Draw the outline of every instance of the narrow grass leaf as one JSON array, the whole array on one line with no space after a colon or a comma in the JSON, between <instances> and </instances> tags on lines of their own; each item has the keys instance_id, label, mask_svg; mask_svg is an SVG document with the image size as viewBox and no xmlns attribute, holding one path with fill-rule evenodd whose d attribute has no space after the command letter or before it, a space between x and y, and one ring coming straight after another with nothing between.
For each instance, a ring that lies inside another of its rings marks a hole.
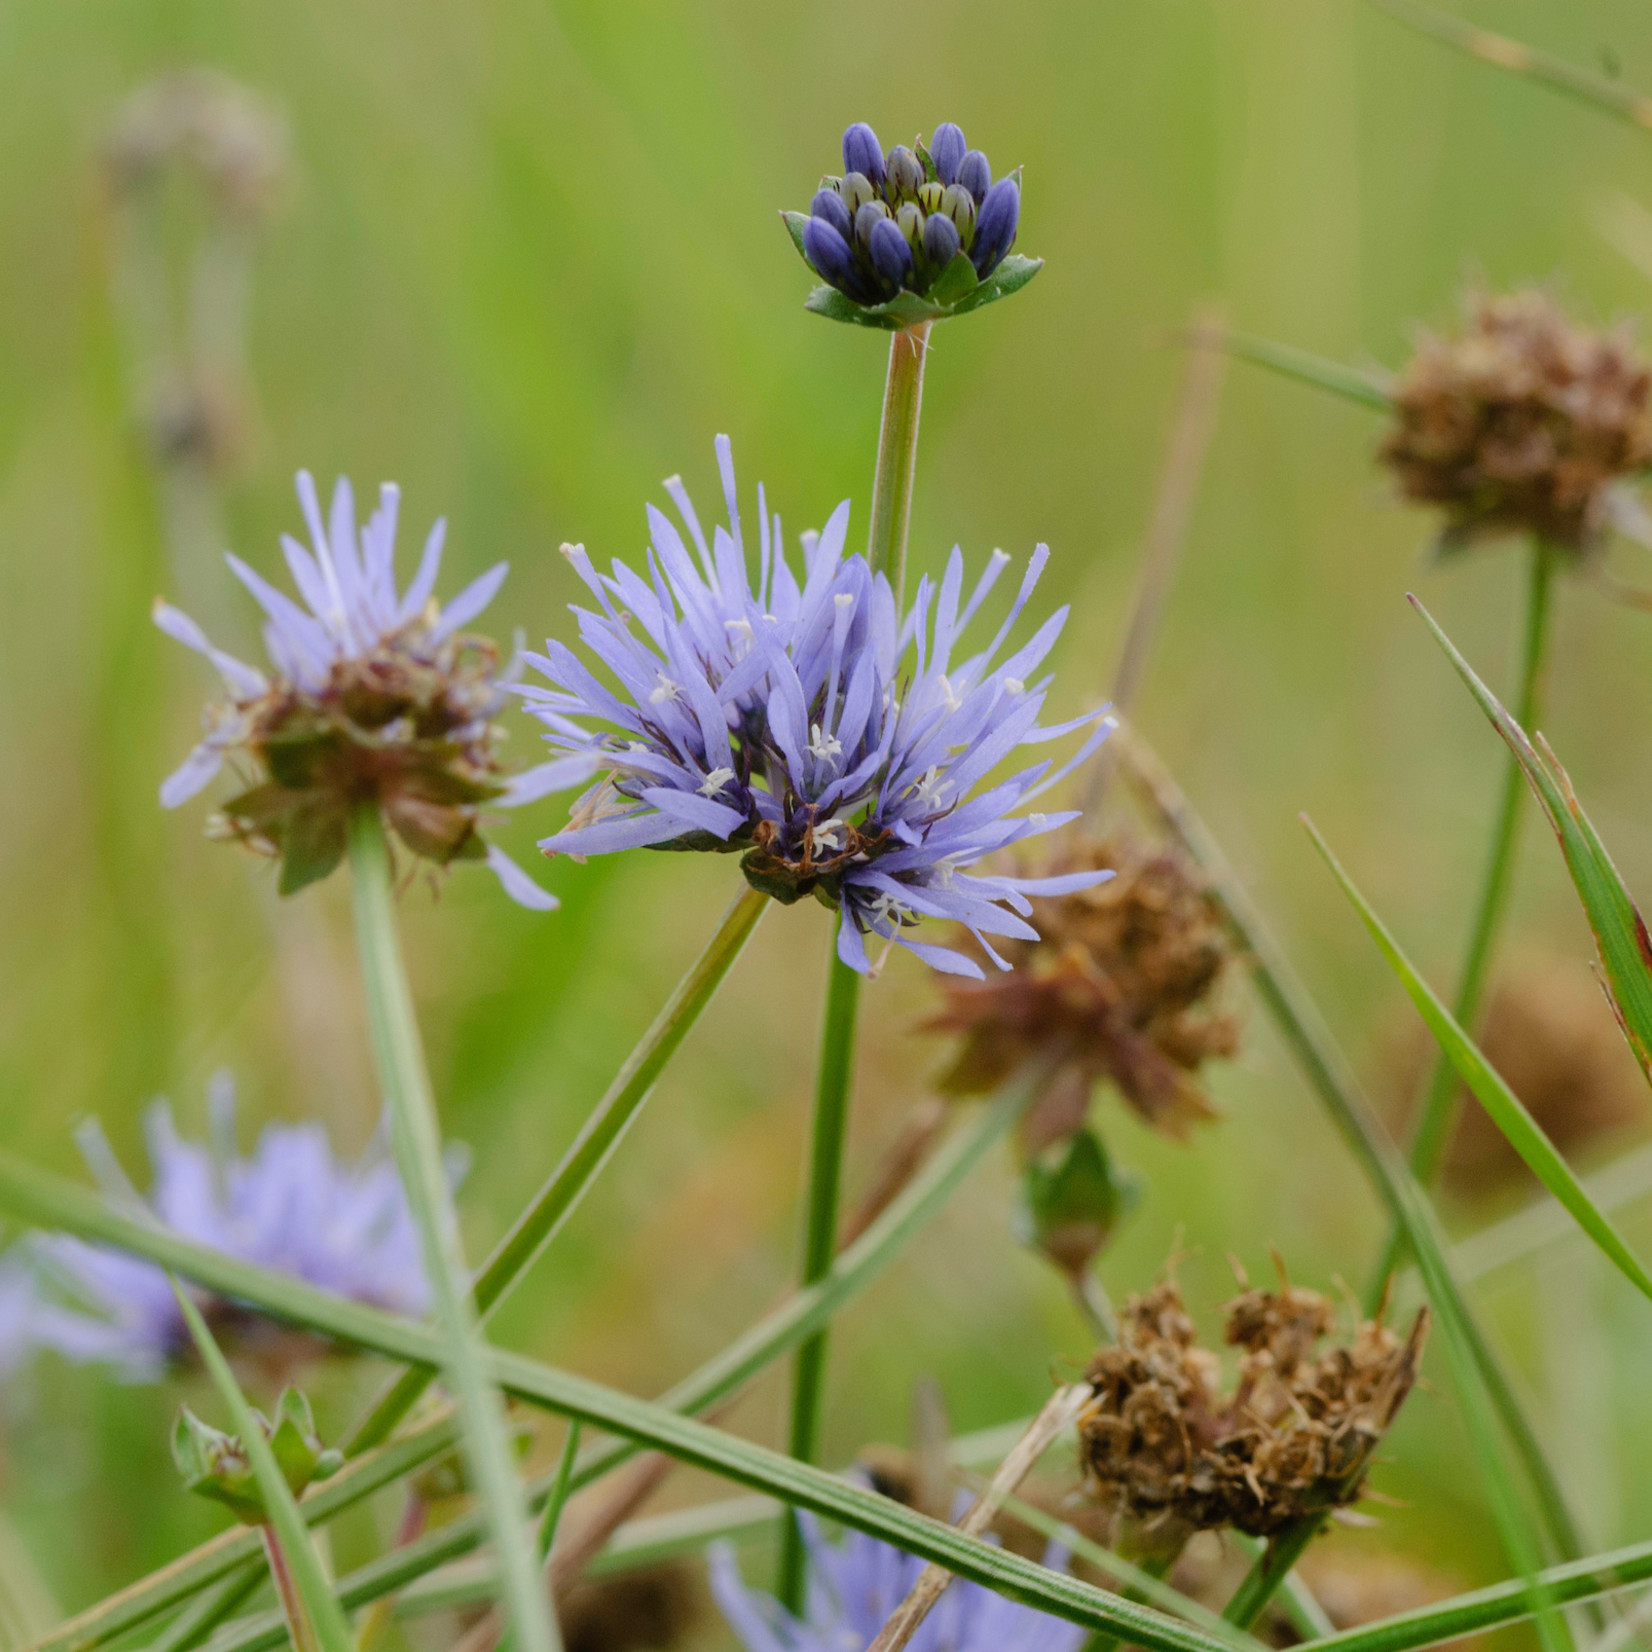
<instances>
[{"instance_id":1,"label":"narrow grass leaf","mask_svg":"<svg viewBox=\"0 0 1652 1652\"><path fill-rule=\"evenodd\" d=\"M1531 1593L1540 1639L1550 1652L1573 1646L1565 1619L1550 1607L1535 1579L1543 1560L1540 1538L1504 1460L1490 1406L1484 1403L1484 1387L1463 1305L1451 1283L1446 1258L1446 1243L1430 1200L1408 1168L1402 1166L1399 1187L1403 1195L1403 1222L1430 1299L1439 1316L1449 1363L1460 1400L1459 1410L1467 1428L1487 1494L1508 1558ZM1328 866L1393 961L1399 956L1315 826L1304 815L1303 823Z\"/></svg>"},{"instance_id":2,"label":"narrow grass leaf","mask_svg":"<svg viewBox=\"0 0 1652 1652\"><path fill-rule=\"evenodd\" d=\"M1366 373L1290 345L1230 329L1204 329L1191 336L1190 342L1198 346L1221 349L1234 356L1378 412L1392 412L1393 400L1385 385Z\"/></svg>"},{"instance_id":3,"label":"narrow grass leaf","mask_svg":"<svg viewBox=\"0 0 1652 1652\"><path fill-rule=\"evenodd\" d=\"M263 1503L322 1652L353 1652L348 1625L311 1541L309 1531L261 1427L198 1309L174 1277L172 1285L198 1351L232 1419L234 1428L252 1464Z\"/></svg>"},{"instance_id":4,"label":"narrow grass leaf","mask_svg":"<svg viewBox=\"0 0 1652 1652\"><path fill-rule=\"evenodd\" d=\"M1535 744L1471 667L1423 605L1413 596L1411 601L1497 731L1512 750L1554 830L1595 937L1617 1017L1643 1070L1652 1080L1652 936L1593 825L1578 800L1565 771L1539 734Z\"/></svg>"}]
</instances>

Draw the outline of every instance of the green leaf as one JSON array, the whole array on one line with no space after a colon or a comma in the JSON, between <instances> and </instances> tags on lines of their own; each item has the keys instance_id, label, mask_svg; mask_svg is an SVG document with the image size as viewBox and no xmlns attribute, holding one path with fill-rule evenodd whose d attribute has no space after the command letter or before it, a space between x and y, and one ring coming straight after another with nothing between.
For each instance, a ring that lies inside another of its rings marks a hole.
<instances>
[{"instance_id":1,"label":"green leaf","mask_svg":"<svg viewBox=\"0 0 1652 1652\"><path fill-rule=\"evenodd\" d=\"M799 256L812 271L813 267L809 263L803 241L803 230L808 221L809 214L783 209L781 216L795 248Z\"/></svg>"},{"instance_id":2,"label":"green leaf","mask_svg":"<svg viewBox=\"0 0 1652 1652\"><path fill-rule=\"evenodd\" d=\"M934 303L943 307L952 305L975 289L979 284L975 269L967 253L959 250L951 259L932 284L929 296Z\"/></svg>"},{"instance_id":3,"label":"green leaf","mask_svg":"<svg viewBox=\"0 0 1652 1652\"><path fill-rule=\"evenodd\" d=\"M1311 823L1306 823L1313 840L1377 944L1458 1073L1515 1151L1581 1228L1642 1294L1652 1300L1652 1278L1603 1212L1597 1206L1551 1141L1414 967Z\"/></svg>"},{"instance_id":4,"label":"green leaf","mask_svg":"<svg viewBox=\"0 0 1652 1652\"><path fill-rule=\"evenodd\" d=\"M960 252L950 261L927 297L903 291L881 305L861 306L835 288L824 284L816 286L805 301L805 309L836 321L879 330L898 331L928 321L938 321L962 315L1017 292L1029 282L1043 266L1043 260L1009 254L984 282L968 281L958 267L962 262L972 279L974 271L966 255ZM941 284L945 283L945 302Z\"/></svg>"},{"instance_id":5,"label":"green leaf","mask_svg":"<svg viewBox=\"0 0 1652 1652\"><path fill-rule=\"evenodd\" d=\"M1566 772L1539 733L1535 743L1477 675L1422 604L1414 596L1409 599L1519 763L1556 836L1596 940L1617 1019L1643 1071L1652 1079L1652 935L1593 825L1581 806Z\"/></svg>"},{"instance_id":6,"label":"green leaf","mask_svg":"<svg viewBox=\"0 0 1652 1652\"><path fill-rule=\"evenodd\" d=\"M970 290L947 311L949 316L962 315L1014 294L1026 286L1043 267L1043 259L1031 259L1012 253L1005 257L986 279Z\"/></svg>"},{"instance_id":7,"label":"green leaf","mask_svg":"<svg viewBox=\"0 0 1652 1652\"><path fill-rule=\"evenodd\" d=\"M353 1652L348 1626L310 1539L308 1529L260 1425L197 1308L174 1277L173 1288L199 1354L234 1421L242 1449L250 1458L265 1508L323 1652Z\"/></svg>"},{"instance_id":8,"label":"green leaf","mask_svg":"<svg viewBox=\"0 0 1652 1652\"><path fill-rule=\"evenodd\" d=\"M1392 412L1393 400L1386 386L1367 375L1341 363L1286 344L1240 332L1217 328L1190 342L1222 349L1234 356L1296 380L1333 393L1378 412Z\"/></svg>"},{"instance_id":9,"label":"green leaf","mask_svg":"<svg viewBox=\"0 0 1652 1652\"><path fill-rule=\"evenodd\" d=\"M329 876L342 860L347 845L347 823L345 814L331 796L321 795L291 812L283 824L280 837L281 859L279 893L285 897Z\"/></svg>"},{"instance_id":10,"label":"green leaf","mask_svg":"<svg viewBox=\"0 0 1652 1652\"><path fill-rule=\"evenodd\" d=\"M1019 1223L1024 1241L1073 1278L1081 1276L1095 1256L1107 1245L1116 1227L1139 1200L1140 1180L1115 1168L1099 1135L1085 1127L1028 1163L1024 1171Z\"/></svg>"}]
</instances>

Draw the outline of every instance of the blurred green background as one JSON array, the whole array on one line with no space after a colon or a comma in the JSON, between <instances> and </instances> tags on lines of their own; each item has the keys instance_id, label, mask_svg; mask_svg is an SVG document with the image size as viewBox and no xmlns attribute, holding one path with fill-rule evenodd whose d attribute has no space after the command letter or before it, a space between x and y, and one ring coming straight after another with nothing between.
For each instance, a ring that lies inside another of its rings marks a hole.
<instances>
[{"instance_id":1,"label":"blurred green background","mask_svg":"<svg viewBox=\"0 0 1652 1652\"><path fill-rule=\"evenodd\" d=\"M203 803L163 816L154 788L192 741L208 676L148 624L151 598L180 592L161 489L133 413L136 372L100 144L122 100L160 72L203 64L235 76L285 115L292 173L255 252L246 351L256 410L242 460L222 486L223 540L274 572L296 467L403 484L403 553L437 513L450 519L447 589L502 556L514 571L488 618L497 634L569 635L563 540L631 558L669 472L715 511L714 432L730 433L746 499L761 478L792 536L850 494L863 524L882 387L883 341L803 313L807 281L774 212L805 203L847 120L869 119L888 143L953 118L1001 169L1026 165L1020 248L1048 266L1022 298L938 334L929 368L912 544L916 570L1047 540L1055 552L1041 597L1075 604L1056 668L1064 708L1094 700L1118 640L1183 365L1170 336L1206 300L1240 326L1346 360L1398 363L1416 323L1449 321L1466 282L1548 282L1587 319L1637 315L1652 286L1598 225L1652 194L1652 137L1445 51L1352 0L1185 0L805 6L291 1L283 6L12 0L0 22L0 1070L0 1124L8 1148L68 1169L75 1121L95 1113L136 1170L142 1105L164 1092L195 1130L212 1069L239 1075L247 1142L258 1119L322 1116L352 1152L375 1121L341 879L278 911L266 866L202 840ZM1433 978L1448 981L1480 858L1501 751L1402 597L1414 587L1494 683L1507 676L1521 581L1512 549L1428 565L1428 523L1389 499L1369 413L1236 365L1140 717L1270 914L1375 1088L1405 1021L1399 991L1312 854L1294 817L1307 808ZM661 1390L768 1306L790 1274L827 916L801 907L773 913L593 1197L497 1324L501 1339L643 1393ZM473 1254L488 1244L548 1170L733 893L725 860L641 855L536 869L565 903L549 918L518 912L479 874L411 892L402 907L447 1130L475 1150L463 1205ZM1149 1283L1174 1244L1190 1301L1204 1312L1230 1292L1229 1251L1262 1276L1275 1245L1300 1283L1361 1282L1382 1226L1373 1199L1255 1012L1243 1055L1214 1079L1226 1117L1184 1148L1150 1139L1109 1100L1096 1115L1149 1191L1101 1272L1117 1296ZM1087 1352L1083 1328L1054 1277L1009 1238L1010 1167L998 1159L838 1328L827 1427L834 1462L871 1439L903 1440L914 1379L935 1376L959 1431L1025 1413ZM61 1606L79 1607L217 1527L166 1463L165 1425L190 1382L150 1389L42 1365L7 1395L4 1501ZM1574 1246L1486 1286L1565 1475L1602 1547L1652 1530L1652 1434L1636 1386L1652 1352L1652 1316ZM1546 724L1632 887L1652 887L1652 620L1567 582ZM1329 1539L1423 1553L1463 1585L1502 1575L1442 1370L1393 1436L1379 1533ZM942 1054L913 1028L933 1002L933 980L905 957L866 995L849 1176L852 1196ZM1474 20L1652 86L1652 19L1635 0L1479 0ZM1557 855L1533 827L1519 871L1518 939L1583 970L1590 944ZM785 1390L768 1380L730 1425L776 1440ZM519 858L561 818L554 800L500 830ZM322 1397L336 1422L370 1378L336 1371ZM1564 1336L1543 1318L1562 1297L1574 1306ZM712 1489L680 1476L665 1502Z\"/></svg>"}]
</instances>

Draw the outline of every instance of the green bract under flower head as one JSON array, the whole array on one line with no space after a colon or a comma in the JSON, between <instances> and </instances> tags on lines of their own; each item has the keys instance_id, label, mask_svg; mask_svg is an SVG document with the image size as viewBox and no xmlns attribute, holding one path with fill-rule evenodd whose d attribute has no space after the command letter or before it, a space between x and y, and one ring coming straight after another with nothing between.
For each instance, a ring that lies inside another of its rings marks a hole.
<instances>
[{"instance_id":1,"label":"green bract under flower head","mask_svg":"<svg viewBox=\"0 0 1652 1652\"><path fill-rule=\"evenodd\" d=\"M950 122L937 127L929 144L896 145L885 154L870 126L857 122L843 134L843 174L824 176L807 213L782 213L799 253L825 284L811 292L805 307L836 320L893 331L961 314L1019 290L1037 273L1043 262L1010 254L1019 227L1020 170L994 182L986 155L968 147L961 129Z\"/></svg>"},{"instance_id":2,"label":"green bract under flower head","mask_svg":"<svg viewBox=\"0 0 1652 1652\"><path fill-rule=\"evenodd\" d=\"M172 1448L174 1461L189 1490L227 1505L244 1523L264 1524L269 1517L249 1454L239 1436L228 1435L203 1422L187 1406L181 1408L173 1432ZM288 1387L279 1398L273 1423L255 1411L254 1418L269 1442L276 1464L294 1496L300 1496L313 1481L328 1477L343 1464L338 1450L324 1447L317 1436L309 1402L303 1392Z\"/></svg>"}]
</instances>

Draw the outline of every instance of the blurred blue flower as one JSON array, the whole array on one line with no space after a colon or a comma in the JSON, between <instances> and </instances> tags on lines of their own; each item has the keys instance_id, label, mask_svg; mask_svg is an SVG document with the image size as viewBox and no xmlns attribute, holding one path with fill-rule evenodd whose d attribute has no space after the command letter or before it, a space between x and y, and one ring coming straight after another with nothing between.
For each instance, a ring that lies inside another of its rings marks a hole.
<instances>
[{"instance_id":1,"label":"blurred blue flower","mask_svg":"<svg viewBox=\"0 0 1652 1652\"><path fill-rule=\"evenodd\" d=\"M709 1552L711 1589L720 1609L747 1652L864 1652L895 1607L902 1601L924 1568L924 1562L864 1533L850 1532L840 1545L825 1541L812 1514L798 1513L810 1557L808 1614L801 1623L770 1596L748 1588L741 1577L731 1547L719 1543ZM1004 1597L972 1581L954 1579L909 1642L912 1652L1076 1652L1087 1636L1083 1628ZM1054 1570L1066 1571L1067 1552L1052 1544L1043 1562Z\"/></svg>"},{"instance_id":2,"label":"blurred blue flower","mask_svg":"<svg viewBox=\"0 0 1652 1652\"><path fill-rule=\"evenodd\" d=\"M487 801L509 806L538 797L557 776L542 769L507 779L498 768L496 715L505 703L505 679L494 644L461 631L485 609L507 574L499 562L443 607L433 597L445 536L445 520L435 522L413 581L398 595L394 564L399 489L386 483L377 509L358 532L352 486L340 477L325 524L313 479L300 471L297 489L313 548L284 535L282 549L302 606L230 553L226 562L265 613L263 635L273 677L214 646L192 619L162 600L153 609L159 628L212 661L229 693L229 702L208 708L205 737L160 788L162 806L176 808L211 782L232 752L249 754L260 769L260 782L224 806L229 834L282 857L284 894L328 874L343 855L349 811L363 799L377 797L389 824L411 852L444 865L455 859L486 860L514 900L546 910L557 902L478 832L478 806Z\"/></svg>"},{"instance_id":3,"label":"blurred blue flower","mask_svg":"<svg viewBox=\"0 0 1652 1652\"><path fill-rule=\"evenodd\" d=\"M970 871L984 856L1065 825L1074 813L1012 813L1048 790L1094 751L1113 725L1103 710L1048 727L1039 723L1051 678L1030 679L1057 639L1068 612L1063 607L1014 652L999 658L1049 556L1038 546L1008 612L986 649L955 662L954 650L1010 559L997 551L965 601L962 555L955 547L938 587L926 577L902 620L889 585L860 555L844 556L849 504L840 504L821 533L803 535L803 580L798 581L759 487L758 583L751 581L727 437L716 439L729 519L708 542L680 480L668 481L697 557L669 518L652 506L646 579L617 561L601 576L580 546L563 548L599 606L575 609L582 642L619 685L612 691L564 644L524 658L555 686L517 685L569 775L602 776L574 805L567 829L541 841L544 852L583 856L639 847L743 851L742 870L753 885L788 903L810 894L845 912L838 949L845 964L872 974L864 937L875 933L948 972L981 976L972 958L909 937L921 917L963 923L1002 969L987 934L1034 939L1028 897L1086 889L1110 875L1095 869L1039 880ZM1088 736L1060 769L1040 760L977 793L975 788L1017 750L1088 730Z\"/></svg>"},{"instance_id":4,"label":"blurred blue flower","mask_svg":"<svg viewBox=\"0 0 1652 1652\"><path fill-rule=\"evenodd\" d=\"M197 1243L355 1301L414 1317L425 1313L430 1302L418 1232L395 1167L378 1143L354 1166L337 1160L321 1124L266 1125L250 1158L235 1153L235 1094L227 1075L219 1074L209 1091L210 1145L180 1138L166 1102L156 1102L145 1121L155 1183L146 1199L131 1185L95 1123L80 1132L82 1153L111 1203L144 1221L159 1224ZM165 1270L146 1261L60 1234L37 1234L27 1243L47 1294L28 1317L33 1341L78 1362L110 1363L134 1380L155 1378L192 1343ZM262 1325L255 1310L197 1293L204 1313L223 1327L238 1331ZM462 1173L463 1158L450 1155L450 1176Z\"/></svg>"}]
</instances>

